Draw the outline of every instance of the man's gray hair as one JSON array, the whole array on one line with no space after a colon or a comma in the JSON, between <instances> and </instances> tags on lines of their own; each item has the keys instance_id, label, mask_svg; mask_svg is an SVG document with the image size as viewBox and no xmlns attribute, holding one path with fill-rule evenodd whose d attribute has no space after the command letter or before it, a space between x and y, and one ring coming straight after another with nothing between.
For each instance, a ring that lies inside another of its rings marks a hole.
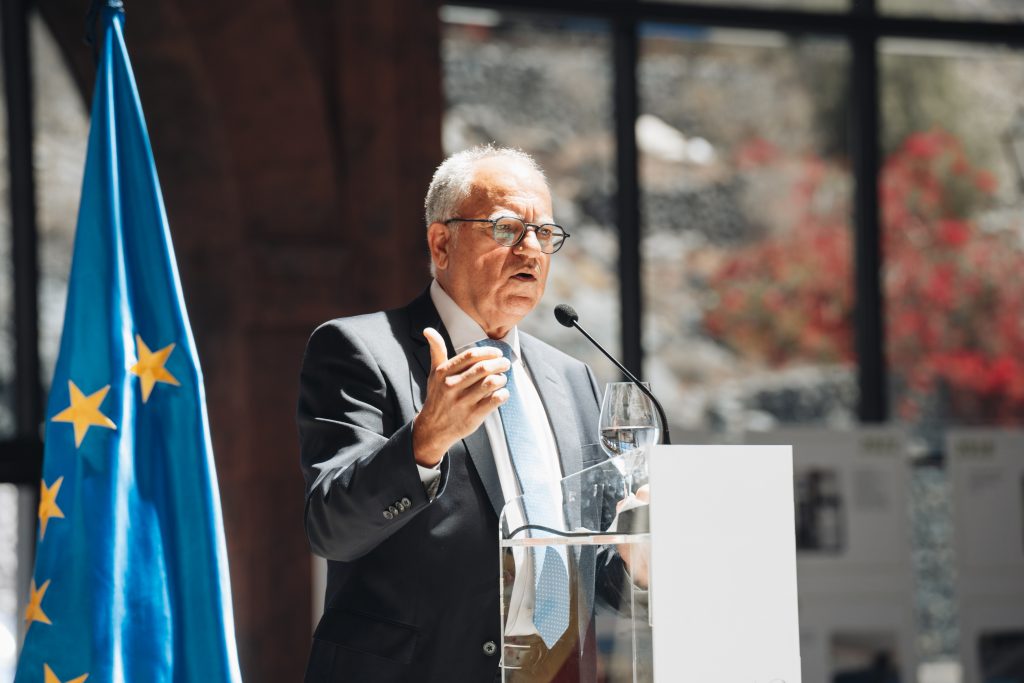
<instances>
[{"instance_id":1,"label":"man's gray hair","mask_svg":"<svg viewBox=\"0 0 1024 683\"><path fill-rule=\"evenodd\" d=\"M440 164L434 174L425 199L425 222L428 227L435 222L441 222L457 216L454 214L470 194L475 165L482 160L495 157L504 158L521 163L534 170L546 181L543 171L532 156L521 150L516 148L487 144L477 146L451 155Z\"/></svg>"}]
</instances>

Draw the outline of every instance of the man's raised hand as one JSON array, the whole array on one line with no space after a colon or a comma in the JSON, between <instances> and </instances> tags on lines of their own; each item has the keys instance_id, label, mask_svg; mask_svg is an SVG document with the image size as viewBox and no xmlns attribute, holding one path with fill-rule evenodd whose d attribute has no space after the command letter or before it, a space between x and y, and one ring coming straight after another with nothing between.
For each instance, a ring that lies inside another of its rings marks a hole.
<instances>
[{"instance_id":1,"label":"man's raised hand","mask_svg":"<svg viewBox=\"0 0 1024 683\"><path fill-rule=\"evenodd\" d=\"M474 432L491 412L509 398L509 392L504 387L507 381L504 373L510 369L510 363L497 348L490 347L472 347L448 360L445 344L440 334L432 328L427 328L422 332L430 347L431 367L428 379L427 394L421 411L413 420L413 449L416 462L422 466L431 467L437 464L452 444Z\"/></svg>"}]
</instances>

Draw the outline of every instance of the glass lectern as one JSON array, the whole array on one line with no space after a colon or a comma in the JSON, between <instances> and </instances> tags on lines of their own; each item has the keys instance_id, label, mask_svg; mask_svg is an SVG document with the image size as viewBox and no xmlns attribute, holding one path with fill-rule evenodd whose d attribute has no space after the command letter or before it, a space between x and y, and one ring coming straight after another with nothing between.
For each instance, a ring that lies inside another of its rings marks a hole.
<instances>
[{"instance_id":1,"label":"glass lectern","mask_svg":"<svg viewBox=\"0 0 1024 683\"><path fill-rule=\"evenodd\" d=\"M641 449L606 460L597 445L584 448L582 463L599 462L579 472L508 502L499 521L500 582L502 634L501 679L508 683L537 683L553 681L628 683L652 680L651 580L649 576L650 536L648 516L647 457ZM551 583L546 563L550 557L558 558L559 575L569 580ZM552 613L563 616L552 636Z\"/></svg>"}]
</instances>

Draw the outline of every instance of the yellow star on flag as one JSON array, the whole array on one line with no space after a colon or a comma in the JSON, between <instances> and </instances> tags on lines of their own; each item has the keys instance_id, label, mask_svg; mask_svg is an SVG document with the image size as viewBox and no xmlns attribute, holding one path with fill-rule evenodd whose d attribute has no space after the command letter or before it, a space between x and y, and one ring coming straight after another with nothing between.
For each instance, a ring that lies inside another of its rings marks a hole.
<instances>
[{"instance_id":1,"label":"yellow star on flag","mask_svg":"<svg viewBox=\"0 0 1024 683\"><path fill-rule=\"evenodd\" d=\"M116 424L100 412L99 408L110 388L110 384L86 397L73 382L69 379L70 406L51 418L54 422L68 422L74 424L75 444L78 449L90 426L95 426L116 429Z\"/></svg>"},{"instance_id":2,"label":"yellow star on flag","mask_svg":"<svg viewBox=\"0 0 1024 683\"><path fill-rule=\"evenodd\" d=\"M174 385L181 386L178 381L164 366L175 345L173 343L155 352L151 351L144 342L140 335L136 335L137 348L139 361L129 371L140 377L144 403L147 402L156 382L162 382Z\"/></svg>"},{"instance_id":3,"label":"yellow star on flag","mask_svg":"<svg viewBox=\"0 0 1024 683\"><path fill-rule=\"evenodd\" d=\"M26 608L25 615L26 629L31 627L32 623L37 621L48 625L52 622L43 611L41 607L41 603L50 583L49 579L37 590L33 579L30 586L30 593L29 603Z\"/></svg>"},{"instance_id":4,"label":"yellow star on flag","mask_svg":"<svg viewBox=\"0 0 1024 683\"><path fill-rule=\"evenodd\" d=\"M56 675L48 665L44 663L44 676L45 678L44 683L62 683ZM64 683L84 683L88 677L88 674L84 674L80 676L63 682Z\"/></svg>"},{"instance_id":5,"label":"yellow star on flag","mask_svg":"<svg viewBox=\"0 0 1024 683\"><path fill-rule=\"evenodd\" d=\"M41 487L40 500L38 512L40 523L40 541L44 537L49 519L54 518L64 518L64 514L57 504L56 499L63 481L63 476L61 476L48 488L44 480L41 481Z\"/></svg>"}]
</instances>

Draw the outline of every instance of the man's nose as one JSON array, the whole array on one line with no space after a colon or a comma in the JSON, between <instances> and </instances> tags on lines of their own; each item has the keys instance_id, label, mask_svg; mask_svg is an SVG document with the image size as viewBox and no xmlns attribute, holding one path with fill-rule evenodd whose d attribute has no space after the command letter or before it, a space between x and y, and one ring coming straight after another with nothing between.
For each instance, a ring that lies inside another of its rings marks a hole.
<instances>
[{"instance_id":1,"label":"man's nose","mask_svg":"<svg viewBox=\"0 0 1024 683\"><path fill-rule=\"evenodd\" d=\"M542 254L541 245L537 236L537 230L531 226L528 226L523 237L518 246L522 247L521 251L525 252L528 251Z\"/></svg>"}]
</instances>

